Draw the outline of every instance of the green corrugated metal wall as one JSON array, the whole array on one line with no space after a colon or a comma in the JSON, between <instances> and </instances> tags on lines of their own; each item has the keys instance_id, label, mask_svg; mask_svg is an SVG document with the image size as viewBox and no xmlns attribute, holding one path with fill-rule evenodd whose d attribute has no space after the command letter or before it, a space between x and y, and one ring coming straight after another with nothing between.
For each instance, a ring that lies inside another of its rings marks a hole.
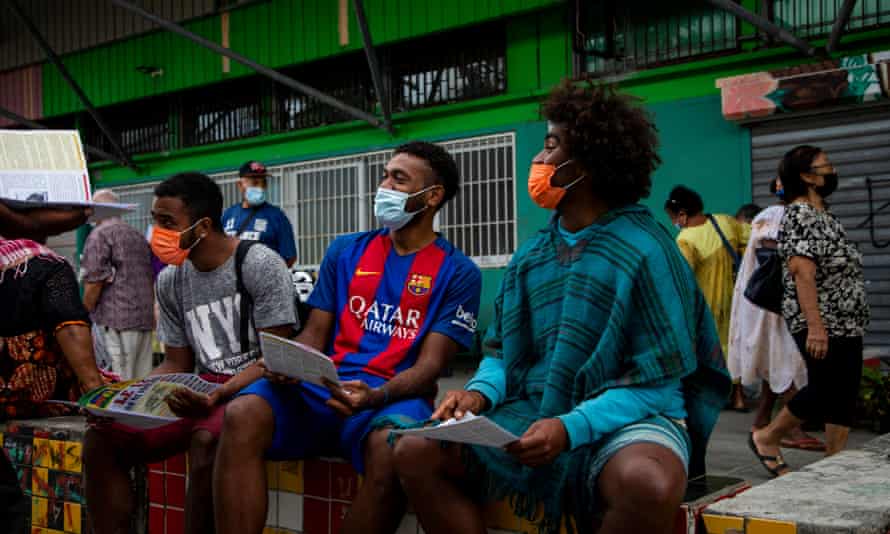
<instances>
[{"instance_id":1,"label":"green corrugated metal wall","mask_svg":"<svg viewBox=\"0 0 890 534\"><path fill-rule=\"evenodd\" d=\"M232 61L230 73L223 73L221 57L185 39L166 32L158 32L66 56L65 64L96 106L102 106L202 85L249 74L250 70ZM338 28L339 0L272 0L230 11L230 48L266 65L278 68L361 48L361 37L349 2L349 45L340 46ZM562 3L560 0L365 0L365 7L375 43L382 44ZM46 117L61 115L82 109L77 98L51 65L45 65L43 70L44 90L43 112ZM220 15L188 23L187 28L217 43L221 38ZM163 67L164 75L153 79L135 70L140 65Z\"/></svg>"}]
</instances>

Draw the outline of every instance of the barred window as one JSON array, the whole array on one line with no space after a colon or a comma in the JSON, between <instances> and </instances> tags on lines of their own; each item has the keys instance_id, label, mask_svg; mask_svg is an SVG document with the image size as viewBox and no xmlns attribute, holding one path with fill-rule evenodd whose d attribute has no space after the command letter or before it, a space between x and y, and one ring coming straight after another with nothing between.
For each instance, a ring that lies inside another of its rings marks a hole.
<instances>
[{"instance_id":1,"label":"barred window","mask_svg":"<svg viewBox=\"0 0 890 534\"><path fill-rule=\"evenodd\" d=\"M447 33L395 45L386 51L391 74L393 108L396 112L500 94L506 92L506 37L503 24L495 24Z\"/></svg>"},{"instance_id":2,"label":"barred window","mask_svg":"<svg viewBox=\"0 0 890 534\"><path fill-rule=\"evenodd\" d=\"M361 53L315 62L292 69L286 70L282 73L298 81L306 81L314 88L357 108L373 114L376 101L369 69L364 57ZM279 132L319 126L353 120L354 118L342 111L308 96L278 84L276 88L275 109L273 115L273 130Z\"/></svg>"},{"instance_id":3,"label":"barred window","mask_svg":"<svg viewBox=\"0 0 890 534\"><path fill-rule=\"evenodd\" d=\"M169 151L171 147L170 115L171 111L170 101L166 98L153 98L119 105L102 109L101 114L103 119L118 138L121 146L127 154L134 154ZM91 116L83 115L83 139L85 143L112 154L116 152Z\"/></svg>"},{"instance_id":4,"label":"barred window","mask_svg":"<svg viewBox=\"0 0 890 534\"><path fill-rule=\"evenodd\" d=\"M768 6L773 10L769 15L778 25L791 31L801 37L817 37L829 34L835 21L838 17L842 2L834 0L772 0ZM868 0L857 2L853 9L848 23L844 29L848 32L852 32L870 29L883 25L890 24L890 0Z\"/></svg>"},{"instance_id":5,"label":"barred window","mask_svg":"<svg viewBox=\"0 0 890 534\"><path fill-rule=\"evenodd\" d=\"M681 62L693 58L735 51L739 45L739 28L735 16L717 8L686 0L679 3L629 1L624 3L599 0L590 2L578 2L576 46L582 54L584 71L595 76L606 76Z\"/></svg>"},{"instance_id":6,"label":"barred window","mask_svg":"<svg viewBox=\"0 0 890 534\"><path fill-rule=\"evenodd\" d=\"M293 225L298 251L297 268L317 269L331 241L342 234L375 229L377 225L373 212L373 199L386 162L392 157L392 149L356 155L309 161L269 167L268 196L270 202L282 208ZM516 245L515 184L515 137L513 132L488 136L449 141L441 143L456 159L461 177L459 193L436 215L436 229L483 268L507 265ZM138 204L138 209L125 215L125 220L144 233L151 221L150 210L155 182L115 188L123 201ZM225 208L242 200L237 186L237 172L212 175L222 189Z\"/></svg>"},{"instance_id":7,"label":"barred window","mask_svg":"<svg viewBox=\"0 0 890 534\"><path fill-rule=\"evenodd\" d=\"M204 145L259 135L262 133L262 97L266 86L264 80L248 79L224 84L220 84L192 91L182 97L182 146L187 147Z\"/></svg>"}]
</instances>

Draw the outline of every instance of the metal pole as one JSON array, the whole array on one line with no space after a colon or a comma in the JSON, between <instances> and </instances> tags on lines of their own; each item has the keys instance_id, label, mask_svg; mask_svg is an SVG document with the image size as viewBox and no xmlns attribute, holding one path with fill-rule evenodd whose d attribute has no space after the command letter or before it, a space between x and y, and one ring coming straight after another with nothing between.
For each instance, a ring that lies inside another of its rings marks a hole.
<instances>
[{"instance_id":1,"label":"metal pole","mask_svg":"<svg viewBox=\"0 0 890 534\"><path fill-rule=\"evenodd\" d=\"M391 117L390 98L384 87L380 67L367 20L362 0L353 0L354 9L361 32L363 41L363 45L371 73L375 91L380 102L386 128L391 133L393 133Z\"/></svg>"},{"instance_id":2,"label":"metal pole","mask_svg":"<svg viewBox=\"0 0 890 534\"><path fill-rule=\"evenodd\" d=\"M0 116L8 119L16 123L27 127L31 129L49 129L47 126L21 116L7 109L0 107ZM89 153L101 158L116 162L124 167L125 163L121 161L119 157L110 154L100 149L91 146L83 143L84 150ZM138 167L134 170L138 170Z\"/></svg>"},{"instance_id":3,"label":"metal pole","mask_svg":"<svg viewBox=\"0 0 890 534\"><path fill-rule=\"evenodd\" d=\"M838 18L834 22L826 49L829 54L837 50L838 47L845 28L849 20L856 3L856 0L845 0L842 5L838 14Z\"/></svg>"},{"instance_id":4,"label":"metal pole","mask_svg":"<svg viewBox=\"0 0 890 534\"><path fill-rule=\"evenodd\" d=\"M711 4L738 17L751 24L765 33L769 36L784 42L797 49L809 56L816 56L816 48L804 40L799 38L765 18L749 11L732 0L706 0Z\"/></svg>"},{"instance_id":5,"label":"metal pole","mask_svg":"<svg viewBox=\"0 0 890 534\"><path fill-rule=\"evenodd\" d=\"M16 0L9 0L9 7L31 34L48 58L58 70L61 75L75 93L83 105L94 120L115 151L127 167L136 170L135 164L119 143L116 137L104 121L89 99L64 65L61 60L31 20L20 7Z\"/></svg>"},{"instance_id":6,"label":"metal pole","mask_svg":"<svg viewBox=\"0 0 890 534\"><path fill-rule=\"evenodd\" d=\"M364 120L374 126L386 130L385 126L379 118L365 111L349 105L316 89L301 83L272 69L258 63L240 54L187 30L181 26L149 12L125 0L109 0L112 4L136 14L141 17L151 21L165 29L246 66L260 74L272 79L285 86L316 99L324 103L342 111L355 118Z\"/></svg>"}]
</instances>

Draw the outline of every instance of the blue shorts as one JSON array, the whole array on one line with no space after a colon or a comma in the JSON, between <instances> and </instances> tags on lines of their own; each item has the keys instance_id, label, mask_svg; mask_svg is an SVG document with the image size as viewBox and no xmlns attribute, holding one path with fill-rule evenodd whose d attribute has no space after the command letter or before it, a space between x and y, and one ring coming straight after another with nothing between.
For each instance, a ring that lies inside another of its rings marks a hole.
<instances>
[{"instance_id":1,"label":"blue shorts","mask_svg":"<svg viewBox=\"0 0 890 534\"><path fill-rule=\"evenodd\" d=\"M432 412L431 402L417 398L406 399L391 403L378 410L366 410L345 419L325 404L331 395L327 389L310 383L291 385L274 384L262 378L241 391L236 396L257 395L266 401L274 411L275 427L272 444L265 456L271 460L292 460L318 456L339 456L348 459L359 474L364 472L364 442L371 429L371 423L380 416L393 415L402 415L418 420L427 420ZM370 384L381 381L375 377Z\"/></svg>"}]
</instances>

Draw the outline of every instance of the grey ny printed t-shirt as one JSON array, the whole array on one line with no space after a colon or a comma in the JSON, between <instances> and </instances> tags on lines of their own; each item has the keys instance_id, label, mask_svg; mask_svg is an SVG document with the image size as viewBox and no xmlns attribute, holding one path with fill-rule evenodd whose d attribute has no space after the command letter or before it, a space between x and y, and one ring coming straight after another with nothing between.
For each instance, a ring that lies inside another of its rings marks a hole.
<instances>
[{"instance_id":1,"label":"grey ny printed t-shirt","mask_svg":"<svg viewBox=\"0 0 890 534\"><path fill-rule=\"evenodd\" d=\"M159 274L157 284L157 294L160 310L158 337L162 343L175 347L190 347L194 352L199 372L234 375L257 359L259 354L254 330L295 323L294 292L291 277L286 265L278 254L265 246L257 244L249 249L242 266L243 282L253 299L252 324L250 330L250 352L241 354L240 331L240 296L236 288L235 253L223 264L211 272L200 272L188 260L179 267L169 266Z\"/></svg>"}]
</instances>

